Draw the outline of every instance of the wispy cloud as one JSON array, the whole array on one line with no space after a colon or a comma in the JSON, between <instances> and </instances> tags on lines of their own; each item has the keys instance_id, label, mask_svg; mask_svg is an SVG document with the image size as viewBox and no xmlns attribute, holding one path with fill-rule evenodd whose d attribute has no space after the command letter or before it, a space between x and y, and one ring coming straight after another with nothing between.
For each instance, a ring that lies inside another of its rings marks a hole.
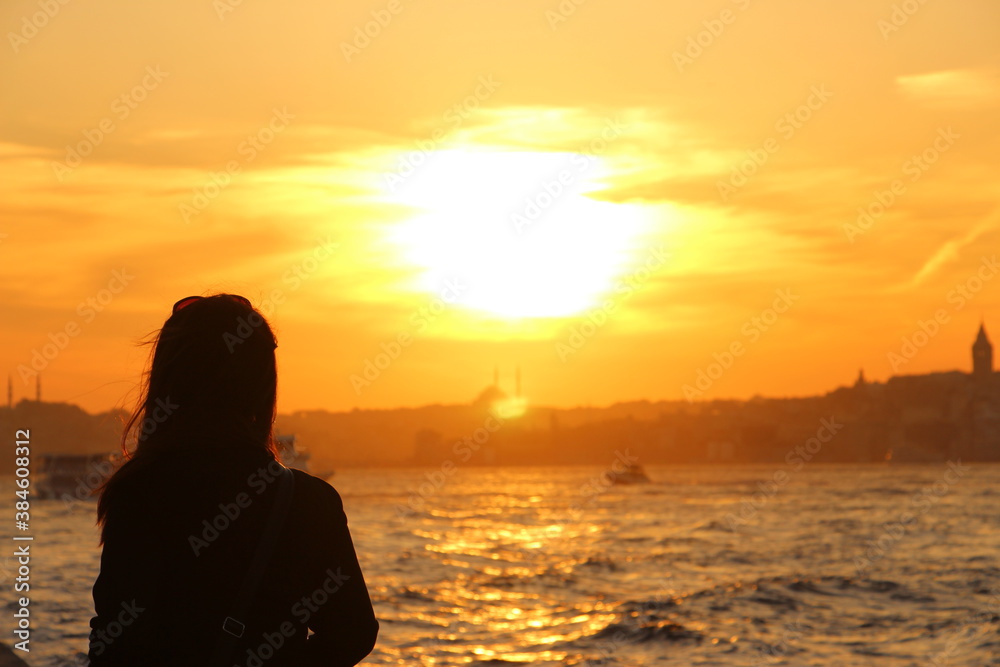
<instances>
[{"instance_id":1,"label":"wispy cloud","mask_svg":"<svg viewBox=\"0 0 1000 667\"><path fill-rule=\"evenodd\" d=\"M1000 75L993 70L981 69L960 69L939 71L915 75L896 77L896 85L904 96L921 105L934 108L961 109L990 107L1000 102Z\"/></svg>"},{"instance_id":2,"label":"wispy cloud","mask_svg":"<svg viewBox=\"0 0 1000 667\"><path fill-rule=\"evenodd\" d=\"M934 253L914 276L909 283L909 287L917 287L946 264L957 259L962 250L976 242L982 235L995 228L1000 220L1000 205L984 219L963 236L945 243Z\"/></svg>"}]
</instances>

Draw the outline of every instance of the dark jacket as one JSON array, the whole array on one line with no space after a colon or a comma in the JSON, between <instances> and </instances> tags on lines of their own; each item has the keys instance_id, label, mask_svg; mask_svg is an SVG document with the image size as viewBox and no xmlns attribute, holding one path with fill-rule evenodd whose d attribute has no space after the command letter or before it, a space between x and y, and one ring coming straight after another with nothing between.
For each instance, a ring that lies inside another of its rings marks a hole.
<instances>
[{"instance_id":1,"label":"dark jacket","mask_svg":"<svg viewBox=\"0 0 1000 667\"><path fill-rule=\"evenodd\" d=\"M127 474L121 474L107 516L100 574L93 587L96 616L92 618L89 656L92 667L131 666L204 666L212 653L256 549L278 486L274 473L277 464L267 458L209 446L195 453L162 456L154 462L129 461ZM374 647L378 626L350 536L340 496L330 483L295 469L294 496L278 542L248 618L240 620L247 626L226 666L267 667L351 666L360 662Z\"/></svg>"}]
</instances>

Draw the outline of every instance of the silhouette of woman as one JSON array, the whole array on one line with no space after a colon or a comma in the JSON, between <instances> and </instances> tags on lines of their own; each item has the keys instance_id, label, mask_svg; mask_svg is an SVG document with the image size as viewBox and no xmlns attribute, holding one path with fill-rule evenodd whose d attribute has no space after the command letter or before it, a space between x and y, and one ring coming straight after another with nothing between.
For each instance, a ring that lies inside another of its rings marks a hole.
<instances>
[{"instance_id":1,"label":"silhouette of woman","mask_svg":"<svg viewBox=\"0 0 1000 667\"><path fill-rule=\"evenodd\" d=\"M372 651L379 628L352 542L340 496L328 482L278 463L272 432L276 400L275 338L267 322L244 297L228 294L180 299L157 335L139 404L121 437L126 461L102 486L97 517L103 548L100 573L92 587L96 614L92 619L88 657L93 667L128 666L296 667L355 665ZM131 438L137 443L129 455Z\"/></svg>"}]
</instances>

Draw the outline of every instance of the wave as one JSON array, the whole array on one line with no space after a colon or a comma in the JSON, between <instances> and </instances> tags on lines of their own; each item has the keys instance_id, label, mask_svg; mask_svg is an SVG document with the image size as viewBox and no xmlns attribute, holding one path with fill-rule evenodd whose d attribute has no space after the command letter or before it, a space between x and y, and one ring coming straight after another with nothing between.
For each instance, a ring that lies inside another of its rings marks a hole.
<instances>
[{"instance_id":1,"label":"wave","mask_svg":"<svg viewBox=\"0 0 1000 667\"><path fill-rule=\"evenodd\" d=\"M631 618L644 615L656 617L661 621L673 620L666 615L681 611L685 616L708 616L742 602L749 605L745 611L753 616L753 606L764 607L782 613L798 612L804 607L819 605L827 607L831 602L814 600L818 595L827 598L845 597L859 598L882 596L892 600L921 603L933 602L934 598L924 592L913 590L896 581L830 575L818 577L787 576L763 578L748 582L733 582L680 594L622 601L614 610L624 617Z\"/></svg>"},{"instance_id":2,"label":"wave","mask_svg":"<svg viewBox=\"0 0 1000 667\"><path fill-rule=\"evenodd\" d=\"M692 530L699 531L721 532L730 533L734 532L724 523L717 520L712 520L697 526Z\"/></svg>"},{"instance_id":3,"label":"wave","mask_svg":"<svg viewBox=\"0 0 1000 667\"><path fill-rule=\"evenodd\" d=\"M605 640L634 643L694 641L699 643L705 639L704 635L697 631L688 629L677 623L669 621L664 622L642 623L630 623L622 622L612 623L595 633L587 637L587 639L600 641Z\"/></svg>"}]
</instances>

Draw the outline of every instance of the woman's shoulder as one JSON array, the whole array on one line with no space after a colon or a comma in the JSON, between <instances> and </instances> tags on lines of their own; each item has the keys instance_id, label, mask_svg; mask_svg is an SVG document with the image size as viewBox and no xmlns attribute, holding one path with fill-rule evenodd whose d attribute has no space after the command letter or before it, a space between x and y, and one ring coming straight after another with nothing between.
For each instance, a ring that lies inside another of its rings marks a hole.
<instances>
[{"instance_id":1,"label":"woman's shoulder","mask_svg":"<svg viewBox=\"0 0 1000 667\"><path fill-rule=\"evenodd\" d=\"M343 503L339 492L326 480L299 469L291 468L295 482L295 493L304 500L338 512L343 512Z\"/></svg>"}]
</instances>

